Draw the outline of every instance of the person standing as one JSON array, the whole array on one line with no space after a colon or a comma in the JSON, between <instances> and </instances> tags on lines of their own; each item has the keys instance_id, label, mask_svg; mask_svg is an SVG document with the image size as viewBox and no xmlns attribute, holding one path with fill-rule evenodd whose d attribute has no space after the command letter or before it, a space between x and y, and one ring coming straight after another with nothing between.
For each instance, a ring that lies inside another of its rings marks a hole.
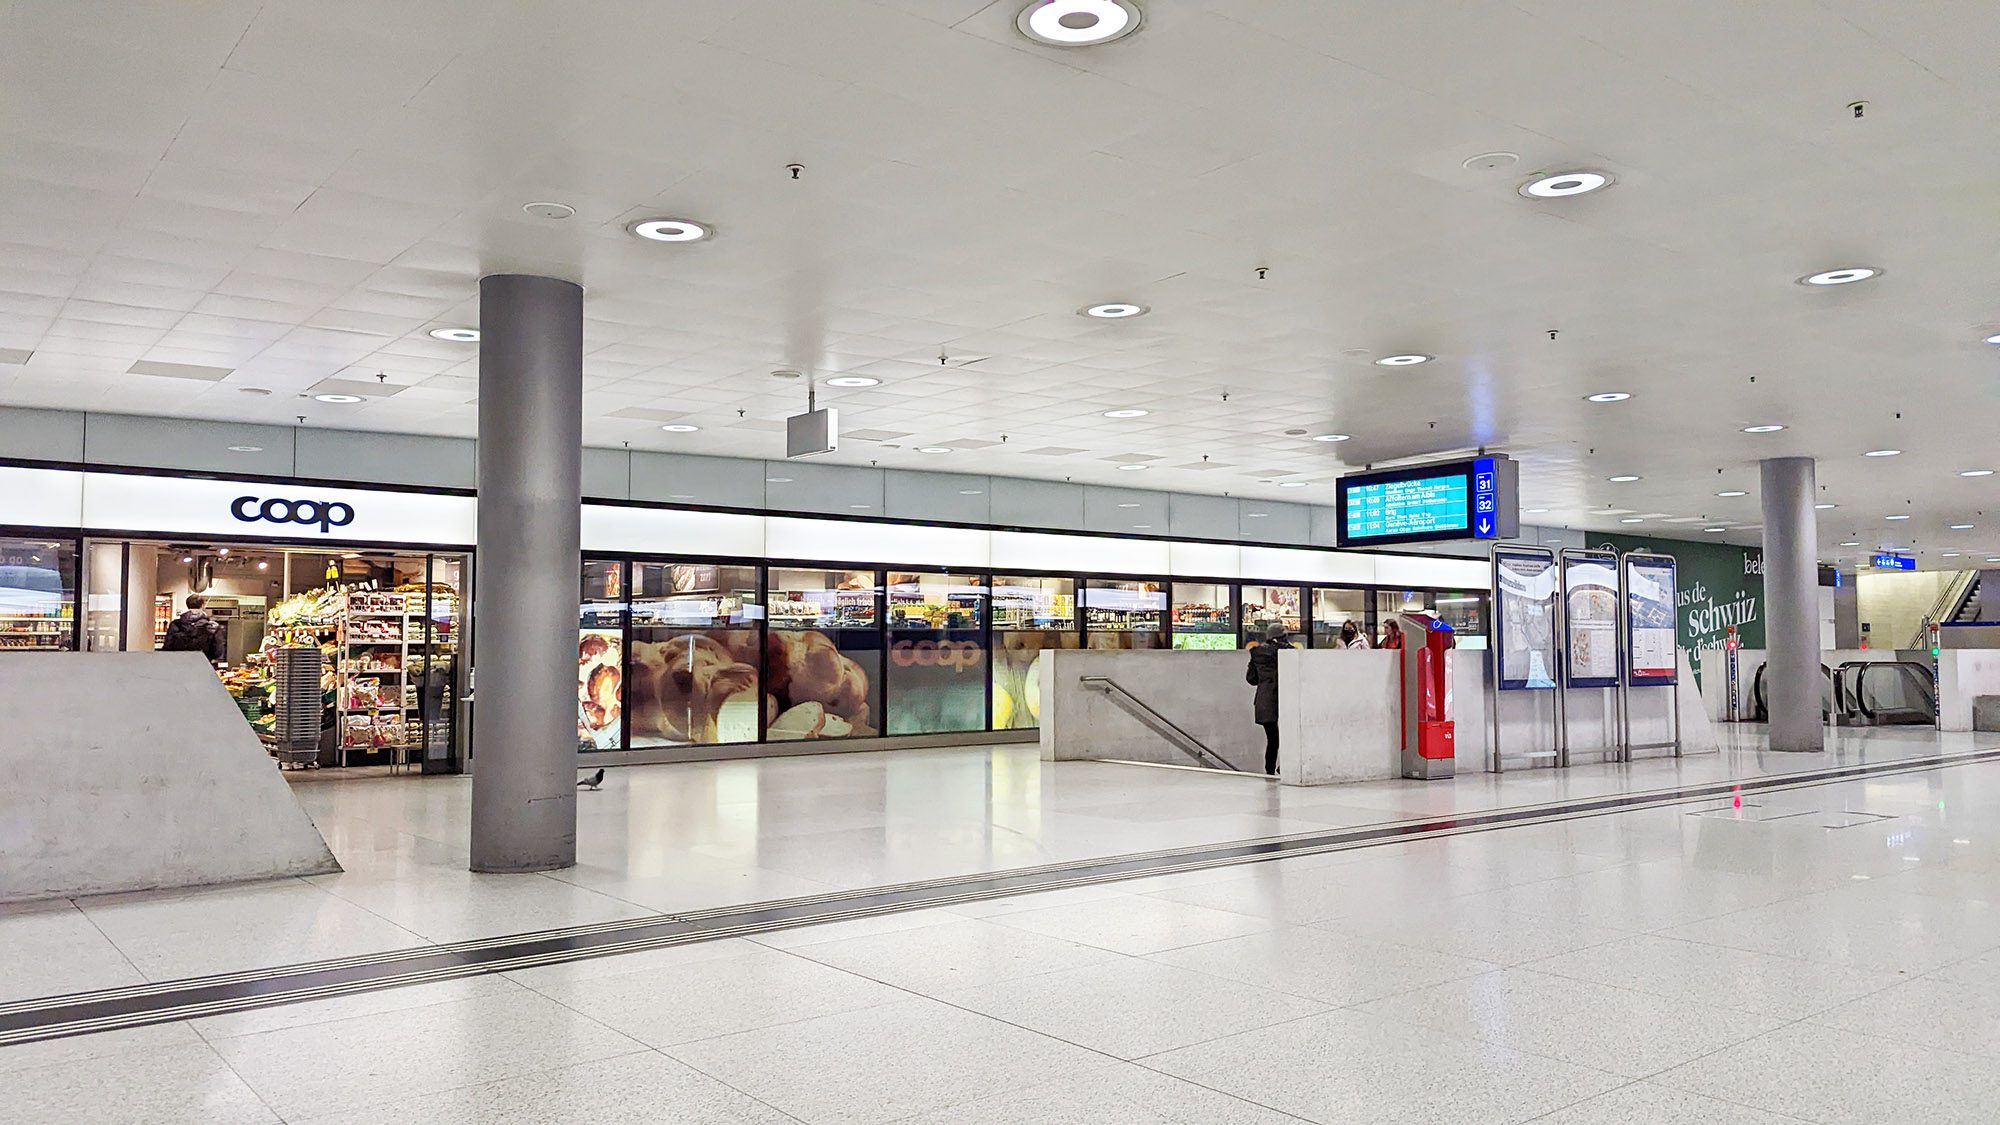
<instances>
[{"instance_id":1,"label":"person standing","mask_svg":"<svg viewBox=\"0 0 2000 1125\"><path fill-rule=\"evenodd\" d=\"M1263 640L1251 643L1245 681L1254 686L1253 714L1256 722L1264 729L1266 740L1265 773L1275 776L1278 772L1279 733L1278 728L1278 655L1280 650L1291 648L1284 623L1273 621L1263 625Z\"/></svg>"},{"instance_id":2,"label":"person standing","mask_svg":"<svg viewBox=\"0 0 2000 1125\"><path fill-rule=\"evenodd\" d=\"M205 597L198 593L190 593L185 600L186 610L168 625L161 646L161 651L194 651L204 653L211 664L221 664L225 658L226 646L223 626L205 611Z\"/></svg>"},{"instance_id":3,"label":"person standing","mask_svg":"<svg viewBox=\"0 0 2000 1125\"><path fill-rule=\"evenodd\" d=\"M1358 626L1351 619L1342 624L1339 635L1340 639L1340 647L1344 649L1365 649L1369 647L1367 639Z\"/></svg>"}]
</instances>

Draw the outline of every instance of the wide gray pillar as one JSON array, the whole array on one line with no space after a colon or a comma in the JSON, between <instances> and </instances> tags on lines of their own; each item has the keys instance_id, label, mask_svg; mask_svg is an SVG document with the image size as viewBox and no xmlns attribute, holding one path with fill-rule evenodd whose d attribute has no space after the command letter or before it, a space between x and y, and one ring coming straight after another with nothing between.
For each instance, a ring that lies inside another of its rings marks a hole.
<instances>
[{"instance_id":1,"label":"wide gray pillar","mask_svg":"<svg viewBox=\"0 0 2000 1125\"><path fill-rule=\"evenodd\" d=\"M572 282L539 276L496 275L481 278L478 437L478 520L474 617L477 647L470 866L477 872L529 872L575 864L576 808L576 655L579 587L582 412L582 289Z\"/></svg>"},{"instance_id":2,"label":"wide gray pillar","mask_svg":"<svg viewBox=\"0 0 2000 1125\"><path fill-rule=\"evenodd\" d=\"M1815 462L1809 457L1785 457L1760 462L1767 655L1765 678L1770 725L1770 748L1777 751L1812 752L1824 750L1820 632L1818 613L1815 500L1816 492Z\"/></svg>"}]
</instances>

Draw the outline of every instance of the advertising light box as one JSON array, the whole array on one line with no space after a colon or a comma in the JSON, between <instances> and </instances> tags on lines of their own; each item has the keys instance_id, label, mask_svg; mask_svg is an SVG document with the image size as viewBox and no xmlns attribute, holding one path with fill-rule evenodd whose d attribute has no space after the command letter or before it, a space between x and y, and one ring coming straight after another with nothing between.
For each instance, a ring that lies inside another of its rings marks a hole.
<instances>
[{"instance_id":1,"label":"advertising light box","mask_svg":"<svg viewBox=\"0 0 2000 1125\"><path fill-rule=\"evenodd\" d=\"M1339 479L1337 505L1339 546L1344 547L1380 546L1461 539L1510 538L1518 534L1518 465L1509 458L1495 456L1394 470L1350 474Z\"/></svg>"}]
</instances>

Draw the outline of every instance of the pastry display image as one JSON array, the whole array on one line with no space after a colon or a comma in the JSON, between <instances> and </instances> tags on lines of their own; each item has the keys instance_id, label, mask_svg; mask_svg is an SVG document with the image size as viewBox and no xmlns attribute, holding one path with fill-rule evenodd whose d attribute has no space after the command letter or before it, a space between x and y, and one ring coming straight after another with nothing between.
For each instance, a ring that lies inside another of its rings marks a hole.
<instances>
[{"instance_id":1,"label":"pastry display image","mask_svg":"<svg viewBox=\"0 0 2000 1125\"><path fill-rule=\"evenodd\" d=\"M578 684L578 738L582 749L614 749L618 747L623 688L623 656L621 639L616 631L586 630L580 632Z\"/></svg>"},{"instance_id":2,"label":"pastry display image","mask_svg":"<svg viewBox=\"0 0 2000 1125\"><path fill-rule=\"evenodd\" d=\"M769 650L766 655L766 692L777 714L769 733L772 738L872 737L877 733L872 712L873 687L864 668L840 652L832 639L818 630L784 631L773 629L768 635ZM815 704L820 710L791 713L805 704Z\"/></svg>"},{"instance_id":3,"label":"pastry display image","mask_svg":"<svg viewBox=\"0 0 2000 1125\"><path fill-rule=\"evenodd\" d=\"M733 631L727 636L734 646L707 635L690 633L659 641L633 641L631 647L629 710L633 745L649 738L684 744L710 744L728 741L752 741L756 738L758 668L754 661L755 631ZM735 722L724 723L725 710L743 713ZM747 638L751 660L742 659L743 638Z\"/></svg>"},{"instance_id":4,"label":"pastry display image","mask_svg":"<svg viewBox=\"0 0 2000 1125\"><path fill-rule=\"evenodd\" d=\"M1040 700L1039 673L1044 635L1039 633L996 635L998 643L992 655L992 690L993 723L994 729L1033 729L1040 725ZM1046 647L1073 647L1073 645L1047 644Z\"/></svg>"}]
</instances>

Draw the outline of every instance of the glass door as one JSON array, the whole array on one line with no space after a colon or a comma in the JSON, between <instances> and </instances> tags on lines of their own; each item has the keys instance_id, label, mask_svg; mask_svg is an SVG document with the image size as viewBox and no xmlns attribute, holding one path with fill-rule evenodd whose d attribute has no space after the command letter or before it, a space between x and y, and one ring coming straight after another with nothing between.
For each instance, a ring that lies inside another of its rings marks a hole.
<instances>
[{"instance_id":1,"label":"glass door","mask_svg":"<svg viewBox=\"0 0 2000 1125\"><path fill-rule=\"evenodd\" d=\"M758 739L762 694L762 608L757 567L703 563L636 563L632 564L630 651L630 748L754 742Z\"/></svg>"},{"instance_id":2,"label":"glass door","mask_svg":"<svg viewBox=\"0 0 2000 1125\"><path fill-rule=\"evenodd\" d=\"M776 713L766 730L773 741L877 736L880 732L883 641L880 612L881 585L879 572L869 570L771 568L770 573L765 679Z\"/></svg>"},{"instance_id":3,"label":"glass door","mask_svg":"<svg viewBox=\"0 0 2000 1125\"><path fill-rule=\"evenodd\" d=\"M1171 625L1173 649L1231 649L1236 647L1236 631L1232 610L1232 588L1225 584L1177 582L1172 583Z\"/></svg>"},{"instance_id":4,"label":"glass door","mask_svg":"<svg viewBox=\"0 0 2000 1125\"><path fill-rule=\"evenodd\" d=\"M1258 626L1276 622L1283 625L1294 644L1303 645L1308 641L1302 634L1304 623L1304 591L1298 586L1247 584L1241 588L1242 616L1245 645L1251 639L1261 639L1263 632Z\"/></svg>"},{"instance_id":5,"label":"glass door","mask_svg":"<svg viewBox=\"0 0 2000 1125\"><path fill-rule=\"evenodd\" d=\"M586 560L583 565L579 617L578 672L578 748L584 752L619 749L623 747L626 664L624 630L626 622L625 563L617 561Z\"/></svg>"},{"instance_id":6,"label":"glass door","mask_svg":"<svg viewBox=\"0 0 2000 1125\"><path fill-rule=\"evenodd\" d=\"M1039 660L1044 649L1075 649L1080 645L1074 579L1063 577L1026 577L998 575L992 581L991 725L994 730L1035 729L1039 724Z\"/></svg>"},{"instance_id":7,"label":"glass door","mask_svg":"<svg viewBox=\"0 0 2000 1125\"><path fill-rule=\"evenodd\" d=\"M77 546L74 540L0 537L0 651L73 651L77 644Z\"/></svg>"},{"instance_id":8,"label":"glass door","mask_svg":"<svg viewBox=\"0 0 2000 1125\"><path fill-rule=\"evenodd\" d=\"M985 576L939 572L890 572L887 583L890 639L887 692L887 735L984 730L986 725L988 675L985 630L990 592Z\"/></svg>"}]
</instances>

